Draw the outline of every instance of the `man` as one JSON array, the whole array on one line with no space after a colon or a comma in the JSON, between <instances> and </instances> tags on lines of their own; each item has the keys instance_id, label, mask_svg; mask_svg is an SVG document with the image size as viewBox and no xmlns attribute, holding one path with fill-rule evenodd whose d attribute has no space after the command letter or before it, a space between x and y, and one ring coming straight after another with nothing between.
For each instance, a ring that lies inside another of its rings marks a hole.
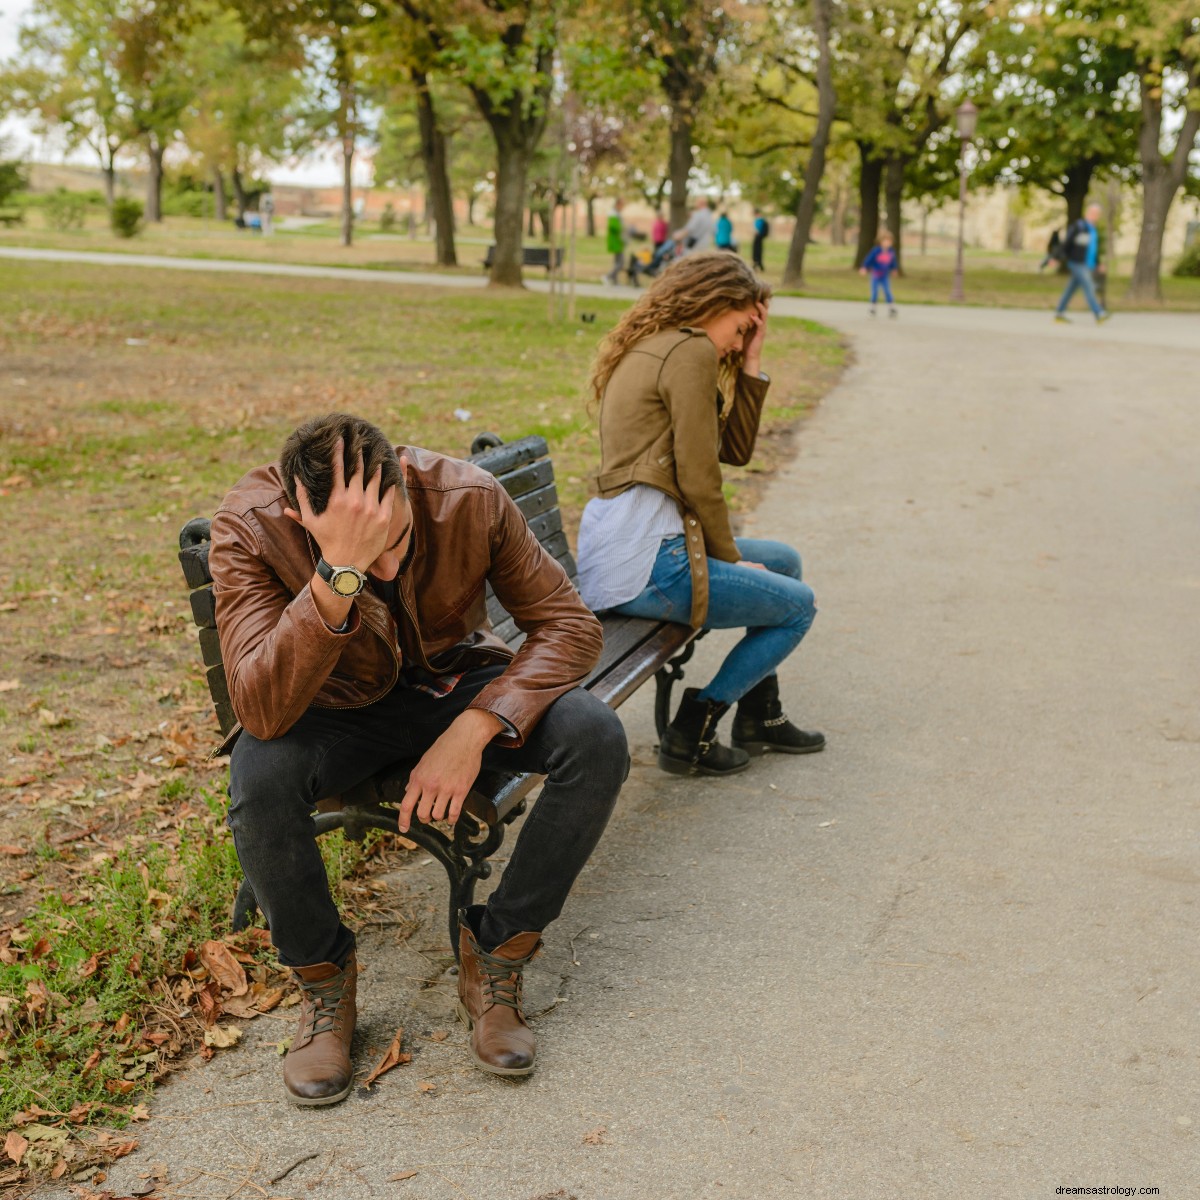
<instances>
[{"instance_id":1,"label":"man","mask_svg":"<svg viewBox=\"0 0 1200 1200\"><path fill-rule=\"evenodd\" d=\"M396 760L418 758L398 813L402 833L413 819L455 821L482 763L549 775L541 796L521 830L504 877L488 902L461 914L458 992L475 1064L497 1075L524 1075L533 1070L536 1048L521 1008L522 974L605 827L628 768L626 741L616 714L578 686L600 656L602 632L557 562L544 551L498 480L479 468L420 448L394 449L380 430L355 416L334 414L306 422L286 440L279 464L257 468L235 485L213 519L210 565L232 704L240 723L232 753L229 821L242 867L265 917L281 962L293 969L302 989L299 1024L283 1066L286 1093L296 1105L335 1104L352 1089L349 1048L355 1025L356 943L332 902L310 815L318 798L343 791ZM489 630L483 593L486 581L528 637L515 654Z\"/></svg>"},{"instance_id":2,"label":"man","mask_svg":"<svg viewBox=\"0 0 1200 1200\"><path fill-rule=\"evenodd\" d=\"M673 235L675 241L683 247L682 255L713 249L716 220L707 198L701 196L686 225Z\"/></svg>"},{"instance_id":3,"label":"man","mask_svg":"<svg viewBox=\"0 0 1200 1200\"><path fill-rule=\"evenodd\" d=\"M1084 296L1098 323L1106 321L1109 316L1097 297L1094 282L1094 274L1104 269L1099 260L1099 223L1102 208L1094 203L1088 207L1083 218L1071 224L1065 238L1065 262L1071 277L1060 299L1054 319L1060 323L1070 323L1064 312L1076 290L1082 289Z\"/></svg>"},{"instance_id":4,"label":"man","mask_svg":"<svg viewBox=\"0 0 1200 1200\"><path fill-rule=\"evenodd\" d=\"M752 246L752 264L755 270L765 272L764 259L764 250L765 242L770 232L769 223L761 209L756 209L754 217L754 236Z\"/></svg>"}]
</instances>

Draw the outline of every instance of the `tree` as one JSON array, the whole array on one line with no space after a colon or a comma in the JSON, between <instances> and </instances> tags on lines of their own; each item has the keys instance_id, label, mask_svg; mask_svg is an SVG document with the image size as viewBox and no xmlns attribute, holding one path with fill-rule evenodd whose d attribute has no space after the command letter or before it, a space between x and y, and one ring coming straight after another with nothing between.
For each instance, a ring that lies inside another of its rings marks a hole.
<instances>
[{"instance_id":1,"label":"tree","mask_svg":"<svg viewBox=\"0 0 1200 1200\"><path fill-rule=\"evenodd\" d=\"M136 135L134 106L119 65L121 45L116 20L120 6L117 0L35 0L26 23L20 28L17 59L5 72L4 86L14 110L33 117L41 131L61 130L70 149L85 144L96 154L103 176L106 201L111 211L115 190L115 158Z\"/></svg>"},{"instance_id":2,"label":"tree","mask_svg":"<svg viewBox=\"0 0 1200 1200\"><path fill-rule=\"evenodd\" d=\"M1065 199L1067 223L1080 219L1096 171L1127 172L1137 161L1138 110L1127 83L1135 65L1131 49L1104 45L1100 6L1090 0L1072 0L1068 3L1025 12L1019 22L1004 14L992 17L982 31L963 90L978 96L991 93L981 108L976 140L981 156L975 175L982 184L1018 182L1047 189Z\"/></svg>"},{"instance_id":3,"label":"tree","mask_svg":"<svg viewBox=\"0 0 1200 1200\"><path fill-rule=\"evenodd\" d=\"M396 0L396 6L426 31L438 56L438 65L464 83L492 134L496 149L496 169L494 234L496 247L489 282L494 286L522 286L522 221L530 163L545 130L549 115L554 82L553 71L558 24L564 5L558 0Z\"/></svg>"},{"instance_id":4,"label":"tree","mask_svg":"<svg viewBox=\"0 0 1200 1200\"><path fill-rule=\"evenodd\" d=\"M1126 21L1113 21L1111 39L1117 46L1130 46L1134 53L1139 92L1141 123L1138 140L1143 192L1143 219L1129 292L1134 299L1161 299L1162 242L1170 207L1188 177L1189 161L1200 135L1200 16L1191 0L1142 0L1127 7Z\"/></svg>"},{"instance_id":5,"label":"tree","mask_svg":"<svg viewBox=\"0 0 1200 1200\"><path fill-rule=\"evenodd\" d=\"M251 37L238 13L231 9L218 9L189 33L184 46L185 63L192 77L191 100L182 117L187 144L203 159L211 176L218 219L225 219L225 174L230 174L240 217L246 214L245 180L262 170L264 163L280 156L288 146L289 126L302 93L303 52L297 40L282 30L274 38Z\"/></svg>"},{"instance_id":6,"label":"tree","mask_svg":"<svg viewBox=\"0 0 1200 1200\"><path fill-rule=\"evenodd\" d=\"M878 233L881 197L885 202L888 227L893 235L898 261L902 261L901 209L908 166L948 118L942 92L947 81L962 66L967 37L989 14L992 0L898 0L880 7L867 0L845 0L845 17L839 42L837 89L855 132L860 156L860 229L854 265L861 265Z\"/></svg>"},{"instance_id":7,"label":"tree","mask_svg":"<svg viewBox=\"0 0 1200 1200\"><path fill-rule=\"evenodd\" d=\"M634 24L633 43L639 55L656 64L660 85L670 112L670 137L669 166L671 191L670 223L676 230L685 224L688 216L688 183L694 160L694 131L700 105L717 76L722 42L733 33L733 23L722 0L627 0Z\"/></svg>"}]
</instances>

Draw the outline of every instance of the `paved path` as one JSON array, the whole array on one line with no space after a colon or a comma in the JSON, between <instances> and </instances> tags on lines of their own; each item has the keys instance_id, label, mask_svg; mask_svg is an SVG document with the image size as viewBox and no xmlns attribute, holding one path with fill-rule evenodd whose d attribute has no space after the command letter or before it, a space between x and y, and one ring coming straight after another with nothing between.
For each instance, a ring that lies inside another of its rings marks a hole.
<instances>
[{"instance_id":1,"label":"paved path","mask_svg":"<svg viewBox=\"0 0 1200 1200\"><path fill-rule=\"evenodd\" d=\"M447 985L418 987L443 941L437 867L415 865L400 874L433 914L424 931L402 944L389 929L365 936L361 1063L401 1025L416 1037L416 1060L334 1110L296 1111L282 1101L274 1042L289 1028L267 1017L250 1027L244 1046L162 1088L136 1154L116 1164L106 1185L120 1195L161 1162L182 1196L254 1195L499 1200L897 1200L1051 1199L1059 1187L1158 1187L1164 1197L1195 1197L1200 1186L1200 968L1195 945L1200 906L1200 634L1200 403L1200 342L1170 317L1119 318L1106 328L1053 326L1040 314L924 309L871 323L859 307L805 304L804 310L852 331L857 362L804 428L797 459L771 484L749 530L800 545L822 609L808 641L783 672L791 712L829 733L828 752L808 759L769 758L733 781L677 781L653 768L651 698L641 694L624 709L636 762L615 821L530 980L534 1009L562 1001L535 1022L544 1047L538 1073L515 1085L467 1069ZM688 677L702 680L732 635L707 638ZM280 1184L267 1181L314 1151Z\"/></svg>"}]
</instances>

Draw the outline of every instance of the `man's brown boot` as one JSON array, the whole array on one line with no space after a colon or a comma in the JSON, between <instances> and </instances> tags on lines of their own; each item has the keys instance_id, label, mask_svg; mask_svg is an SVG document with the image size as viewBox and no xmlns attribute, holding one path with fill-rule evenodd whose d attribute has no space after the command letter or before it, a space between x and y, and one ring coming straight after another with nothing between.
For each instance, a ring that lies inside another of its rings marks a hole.
<instances>
[{"instance_id":1,"label":"man's brown boot","mask_svg":"<svg viewBox=\"0 0 1200 1200\"><path fill-rule=\"evenodd\" d=\"M342 1101L352 1090L350 1047L356 1023L356 958L352 952L343 969L330 962L292 969L302 991L298 1026L284 1063L284 1081L289 1100L299 1106L320 1106Z\"/></svg>"},{"instance_id":2,"label":"man's brown boot","mask_svg":"<svg viewBox=\"0 0 1200 1200\"><path fill-rule=\"evenodd\" d=\"M470 1048L475 1063L488 1072L504 1076L522 1076L533 1071L536 1055L536 1041L525 1020L522 1010L523 969L542 946L540 932L529 932L517 934L490 953L483 951L468 919L460 923L460 941L458 987L459 1000L458 1013L470 1031Z\"/></svg>"}]
</instances>

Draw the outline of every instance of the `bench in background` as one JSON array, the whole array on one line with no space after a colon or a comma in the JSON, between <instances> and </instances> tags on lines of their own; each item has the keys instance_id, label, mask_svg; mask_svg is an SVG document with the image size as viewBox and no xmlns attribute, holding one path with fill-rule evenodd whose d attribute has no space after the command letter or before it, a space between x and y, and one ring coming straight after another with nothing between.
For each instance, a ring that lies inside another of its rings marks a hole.
<instances>
[{"instance_id":1,"label":"bench in background","mask_svg":"<svg viewBox=\"0 0 1200 1200\"><path fill-rule=\"evenodd\" d=\"M522 252L522 266L541 267L546 268L548 275L551 269L551 254L550 247L524 246ZM495 261L495 251L497 247L493 244L488 247L483 265L485 269L490 269ZM563 260L563 247L555 247L553 269L561 267Z\"/></svg>"},{"instance_id":2,"label":"bench in background","mask_svg":"<svg viewBox=\"0 0 1200 1200\"><path fill-rule=\"evenodd\" d=\"M490 858L502 843L507 826L525 810L525 796L542 781L542 776L486 770L479 775L459 821L451 830L414 820L406 836L443 864L450 884L449 923L452 946L457 947L458 912L473 902L475 883L491 874ZM656 680L656 725L661 738L669 720L672 688L694 648L695 632L685 625L606 615L602 617L605 650L583 686L615 709L653 676ZM552 462L544 439L530 436L506 445L493 433L476 437L470 460L496 476L518 505L540 542L575 582L576 569L562 525ZM188 585L210 692L222 736L235 726L216 624L212 580L208 568L209 518L194 518L181 530L179 559ZM370 827L396 833L398 808L414 761L397 763L340 795L321 799L314 819L318 835L340 827L351 840L361 841ZM495 633L516 649L525 637L488 587L487 612ZM233 907L233 927L240 930L253 918L257 905L249 884L243 880Z\"/></svg>"}]
</instances>

